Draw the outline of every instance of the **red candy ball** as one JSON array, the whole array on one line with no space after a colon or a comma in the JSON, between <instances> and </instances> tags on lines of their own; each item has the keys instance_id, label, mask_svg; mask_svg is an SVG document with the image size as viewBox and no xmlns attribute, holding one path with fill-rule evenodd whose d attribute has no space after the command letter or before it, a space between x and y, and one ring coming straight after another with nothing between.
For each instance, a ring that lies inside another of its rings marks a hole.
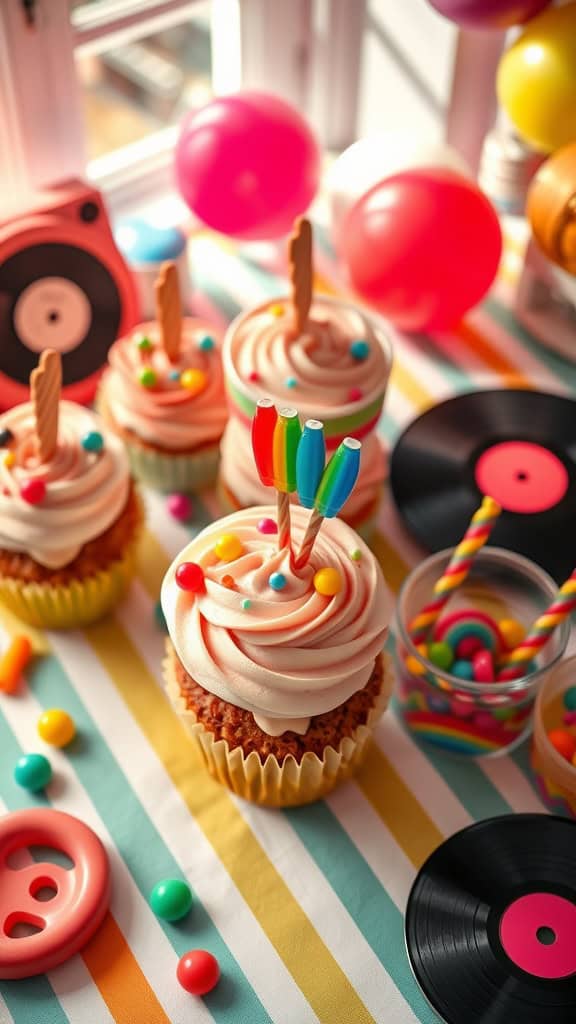
<instances>
[{"instance_id":1,"label":"red candy ball","mask_svg":"<svg viewBox=\"0 0 576 1024\"><path fill-rule=\"evenodd\" d=\"M220 975L220 970L218 962L214 956L205 950L191 950L183 955L178 964L177 971L177 977L180 984L184 989L194 995L201 996L212 990L218 982Z\"/></svg>"},{"instance_id":2,"label":"red candy ball","mask_svg":"<svg viewBox=\"0 0 576 1024\"><path fill-rule=\"evenodd\" d=\"M456 648L456 655L458 659L471 659L478 651L482 649L482 642L477 636L468 636L459 641Z\"/></svg>"},{"instance_id":3,"label":"red candy ball","mask_svg":"<svg viewBox=\"0 0 576 1024\"><path fill-rule=\"evenodd\" d=\"M556 751L566 760L571 761L576 752L576 738L570 733L562 729L556 729L548 732L548 739Z\"/></svg>"},{"instance_id":4,"label":"red candy ball","mask_svg":"<svg viewBox=\"0 0 576 1024\"><path fill-rule=\"evenodd\" d=\"M474 656L472 660L475 681L486 683L494 682L495 678L495 673L493 657L490 651L486 649L480 649Z\"/></svg>"},{"instance_id":5,"label":"red candy ball","mask_svg":"<svg viewBox=\"0 0 576 1024\"><path fill-rule=\"evenodd\" d=\"M42 479L32 478L23 483L20 489L20 495L28 504L35 505L43 501L46 494L46 485Z\"/></svg>"},{"instance_id":6,"label":"red candy ball","mask_svg":"<svg viewBox=\"0 0 576 1024\"><path fill-rule=\"evenodd\" d=\"M182 589L186 591L198 594L204 592L204 572L201 566L193 562L183 562L177 567L175 576L177 585Z\"/></svg>"}]
</instances>

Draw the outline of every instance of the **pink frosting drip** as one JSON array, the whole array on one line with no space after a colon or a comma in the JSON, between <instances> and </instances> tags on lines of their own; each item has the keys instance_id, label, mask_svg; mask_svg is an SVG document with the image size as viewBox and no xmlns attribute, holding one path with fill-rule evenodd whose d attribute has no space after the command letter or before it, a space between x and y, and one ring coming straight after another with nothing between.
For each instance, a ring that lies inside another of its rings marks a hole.
<instances>
[{"instance_id":1,"label":"pink frosting drip","mask_svg":"<svg viewBox=\"0 0 576 1024\"><path fill-rule=\"evenodd\" d=\"M159 329L156 323L144 323L130 336L119 340L112 347L109 354L109 367L104 376L102 386L106 404L114 420L121 426L130 430L143 439L170 451L184 451L219 441L227 419L227 412L219 345L206 353L198 348L198 340L207 333L217 341L215 331L208 324L187 318L184 323L180 355L177 363L171 363L159 343ZM203 391L195 395L169 376L182 373L188 369L202 370L207 376L207 385ZM138 381L138 375L144 366L150 366L156 374L159 383L153 388L146 388ZM142 353L138 350L137 339L145 334L155 345L149 353Z\"/></svg>"},{"instance_id":2,"label":"pink frosting drip","mask_svg":"<svg viewBox=\"0 0 576 1024\"><path fill-rule=\"evenodd\" d=\"M275 518L276 508L264 506L235 513L207 527L179 554L164 577L161 598L170 636L185 670L207 690L265 720L300 719L325 712L340 705L369 681L376 658L383 648L391 612L391 602L380 568L369 550L351 529L338 519L325 520L316 542L310 564L296 573L290 567L286 552L278 552L274 538L258 532L257 522L264 517ZM180 562L197 562L205 569L205 593L195 596L178 588L174 575ZM314 572L325 565L339 569L344 586L335 597L320 596L313 587ZM243 553L232 562L220 562L214 552L215 543L222 534L235 534L243 544ZM292 541L298 549L310 514L298 506L292 510ZM271 573L283 572L288 585L278 592L268 585ZM235 579L235 590L223 585L222 578L229 574ZM350 551L361 550L361 561L351 560ZM250 609L242 609L242 599L250 599Z\"/></svg>"}]
</instances>

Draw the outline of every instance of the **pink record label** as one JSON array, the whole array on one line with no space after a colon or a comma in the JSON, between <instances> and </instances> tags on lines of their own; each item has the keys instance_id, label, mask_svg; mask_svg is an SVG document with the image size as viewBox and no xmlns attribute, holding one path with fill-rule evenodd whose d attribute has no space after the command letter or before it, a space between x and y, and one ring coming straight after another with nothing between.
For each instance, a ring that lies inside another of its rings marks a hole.
<instances>
[{"instance_id":1,"label":"pink record label","mask_svg":"<svg viewBox=\"0 0 576 1024\"><path fill-rule=\"evenodd\" d=\"M475 472L476 483L483 494L489 495L501 505L504 510L526 514L532 514L546 511L559 503L565 495L569 486L569 475L564 465L558 457L542 445L530 442L511 441L496 444L485 450L476 463Z\"/></svg>"},{"instance_id":2,"label":"pink record label","mask_svg":"<svg viewBox=\"0 0 576 1024\"><path fill-rule=\"evenodd\" d=\"M576 973L576 905L567 899L552 893L543 892L530 894L517 899L506 909L501 918L499 931L501 944L506 954L515 965L535 977L553 979L564 978Z\"/></svg>"}]
</instances>

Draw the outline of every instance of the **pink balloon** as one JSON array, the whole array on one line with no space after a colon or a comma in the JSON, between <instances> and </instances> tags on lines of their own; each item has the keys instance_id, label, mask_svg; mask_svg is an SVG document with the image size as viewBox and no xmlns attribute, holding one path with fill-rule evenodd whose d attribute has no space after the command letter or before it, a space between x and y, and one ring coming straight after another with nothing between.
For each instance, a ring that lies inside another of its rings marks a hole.
<instances>
[{"instance_id":1,"label":"pink balloon","mask_svg":"<svg viewBox=\"0 0 576 1024\"><path fill-rule=\"evenodd\" d=\"M184 120L176 152L176 173L179 190L192 211L209 226L225 234L244 239L267 239L279 237L291 230L294 218L307 209L317 190L320 171L320 155L317 143L307 123L295 109L275 95L245 92L216 99Z\"/></svg>"},{"instance_id":2,"label":"pink balloon","mask_svg":"<svg viewBox=\"0 0 576 1024\"><path fill-rule=\"evenodd\" d=\"M431 5L441 14L465 28L480 29L502 29L523 23L536 15L549 4L551 0L430 0Z\"/></svg>"},{"instance_id":3,"label":"pink balloon","mask_svg":"<svg viewBox=\"0 0 576 1024\"><path fill-rule=\"evenodd\" d=\"M442 168L422 168L399 173L382 181L360 198L348 213L341 233L339 250L353 286L361 297L402 329L414 331L452 326L485 294L497 272L502 246L500 225L492 205L475 184L456 173Z\"/></svg>"}]
</instances>

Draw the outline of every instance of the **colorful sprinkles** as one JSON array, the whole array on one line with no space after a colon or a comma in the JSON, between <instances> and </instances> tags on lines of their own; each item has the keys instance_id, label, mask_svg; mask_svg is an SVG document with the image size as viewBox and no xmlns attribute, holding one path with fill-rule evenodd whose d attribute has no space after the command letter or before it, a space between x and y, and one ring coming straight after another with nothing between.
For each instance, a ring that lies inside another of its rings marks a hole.
<instances>
[{"instance_id":1,"label":"colorful sprinkles","mask_svg":"<svg viewBox=\"0 0 576 1024\"><path fill-rule=\"evenodd\" d=\"M350 353L355 360L359 361L363 361L368 358L370 351L369 343L364 339L355 339L350 344Z\"/></svg>"},{"instance_id":2,"label":"colorful sprinkles","mask_svg":"<svg viewBox=\"0 0 576 1024\"><path fill-rule=\"evenodd\" d=\"M138 372L138 380L141 386L149 389L157 385L157 376L155 371L149 366L145 366Z\"/></svg>"},{"instance_id":3,"label":"colorful sprinkles","mask_svg":"<svg viewBox=\"0 0 576 1024\"><path fill-rule=\"evenodd\" d=\"M214 551L218 559L225 562L233 561L240 557L244 550L242 543L238 537L234 534L223 534L217 541L214 548Z\"/></svg>"},{"instance_id":4,"label":"colorful sprinkles","mask_svg":"<svg viewBox=\"0 0 576 1024\"><path fill-rule=\"evenodd\" d=\"M279 572L273 572L269 577L268 581L269 585L272 589L276 591L280 591L284 589L287 584L287 580L284 574Z\"/></svg>"},{"instance_id":5,"label":"colorful sprinkles","mask_svg":"<svg viewBox=\"0 0 576 1024\"><path fill-rule=\"evenodd\" d=\"M102 434L97 431L89 431L82 437L81 442L82 448L86 451L97 454L103 449L104 441Z\"/></svg>"}]
</instances>

